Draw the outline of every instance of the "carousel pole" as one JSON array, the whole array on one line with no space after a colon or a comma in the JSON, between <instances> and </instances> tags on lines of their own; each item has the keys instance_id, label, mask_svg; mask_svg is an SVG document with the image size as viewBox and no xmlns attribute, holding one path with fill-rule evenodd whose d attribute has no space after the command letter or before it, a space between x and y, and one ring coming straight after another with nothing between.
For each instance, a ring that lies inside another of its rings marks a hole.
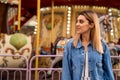
<instances>
[{"instance_id":1,"label":"carousel pole","mask_svg":"<svg viewBox=\"0 0 120 80\"><path fill-rule=\"evenodd\" d=\"M38 25L37 23L37 28L36 41L36 52L35 50L37 56L38 54L39 56L39 48L40 36L40 5L41 1L39 0L37 0L37 19ZM38 70L36 70L35 73L35 80L38 80ZM36 57L35 66L37 69L38 67L38 57Z\"/></svg>"},{"instance_id":2,"label":"carousel pole","mask_svg":"<svg viewBox=\"0 0 120 80\"><path fill-rule=\"evenodd\" d=\"M51 8L52 12L51 10L52 14L51 13L52 19L51 17L52 21L51 19L52 22L52 26L51 37L51 41L53 44L53 33L54 21L54 0L52 0L52 10Z\"/></svg>"},{"instance_id":3,"label":"carousel pole","mask_svg":"<svg viewBox=\"0 0 120 80\"><path fill-rule=\"evenodd\" d=\"M52 0L52 4L51 15L51 28L50 41L51 53L52 55L53 51L53 37L54 35L53 34L54 30L53 32L54 22L54 0Z\"/></svg>"},{"instance_id":4,"label":"carousel pole","mask_svg":"<svg viewBox=\"0 0 120 80\"><path fill-rule=\"evenodd\" d=\"M21 0L17 0L19 1L18 6L18 25L17 30L19 31L20 30L21 22Z\"/></svg>"}]
</instances>

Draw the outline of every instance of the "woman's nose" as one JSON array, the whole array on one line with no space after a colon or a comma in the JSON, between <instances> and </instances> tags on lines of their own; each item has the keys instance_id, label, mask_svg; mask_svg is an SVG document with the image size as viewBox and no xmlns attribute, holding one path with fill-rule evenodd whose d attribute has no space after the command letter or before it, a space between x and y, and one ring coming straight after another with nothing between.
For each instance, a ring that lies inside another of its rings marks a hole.
<instances>
[{"instance_id":1,"label":"woman's nose","mask_svg":"<svg viewBox=\"0 0 120 80\"><path fill-rule=\"evenodd\" d=\"M79 26L79 23L77 21L76 26Z\"/></svg>"}]
</instances>

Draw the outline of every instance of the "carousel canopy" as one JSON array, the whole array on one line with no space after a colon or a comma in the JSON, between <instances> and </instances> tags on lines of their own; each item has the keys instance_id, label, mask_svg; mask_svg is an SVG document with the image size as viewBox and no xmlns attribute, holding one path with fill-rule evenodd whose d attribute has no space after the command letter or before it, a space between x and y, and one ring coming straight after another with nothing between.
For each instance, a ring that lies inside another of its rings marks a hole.
<instances>
[{"instance_id":1,"label":"carousel canopy","mask_svg":"<svg viewBox=\"0 0 120 80\"><path fill-rule=\"evenodd\" d=\"M75 5L85 5L94 6L92 5L97 6L102 6L109 7L120 8L120 0L53 0L54 2L54 4L55 6L66 5L70 6ZM22 7L29 9L36 9L37 4L37 0L22 0ZM51 4L52 0L41 0L41 7L44 7L51 6Z\"/></svg>"}]
</instances>

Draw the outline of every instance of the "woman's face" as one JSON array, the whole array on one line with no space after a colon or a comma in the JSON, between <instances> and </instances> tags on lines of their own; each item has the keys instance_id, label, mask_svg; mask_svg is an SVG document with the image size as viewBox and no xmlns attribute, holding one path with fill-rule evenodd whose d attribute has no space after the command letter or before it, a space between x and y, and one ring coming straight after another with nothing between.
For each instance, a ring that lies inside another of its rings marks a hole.
<instances>
[{"instance_id":1,"label":"woman's face","mask_svg":"<svg viewBox=\"0 0 120 80\"><path fill-rule=\"evenodd\" d=\"M82 34L86 33L90 31L91 25L87 19L82 15L80 15L77 17L76 28L76 33L81 34Z\"/></svg>"}]
</instances>

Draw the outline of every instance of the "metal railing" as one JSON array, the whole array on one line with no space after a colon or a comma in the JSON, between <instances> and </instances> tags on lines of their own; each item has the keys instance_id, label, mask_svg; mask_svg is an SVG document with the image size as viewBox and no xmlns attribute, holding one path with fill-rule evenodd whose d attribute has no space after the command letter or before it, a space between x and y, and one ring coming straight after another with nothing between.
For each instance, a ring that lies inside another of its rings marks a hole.
<instances>
[{"instance_id":1,"label":"metal railing","mask_svg":"<svg viewBox=\"0 0 120 80\"><path fill-rule=\"evenodd\" d=\"M24 58L24 59L26 63L25 67L22 68L21 66L21 68L17 67L12 67L14 68L10 67L0 67L0 80L28 80L28 59L25 57L21 55L10 55L4 54L0 54L0 58L3 57L19 57Z\"/></svg>"},{"instance_id":2,"label":"metal railing","mask_svg":"<svg viewBox=\"0 0 120 80\"><path fill-rule=\"evenodd\" d=\"M40 55L34 56L29 60L25 57L21 55L8 55L0 54L0 57L8 57L19 56L25 59L26 65L23 69L22 67L20 68L18 67L14 68L4 67L0 67L0 80L34 80L36 75L35 76L35 71L39 72L38 73L37 76L37 80L57 80L61 80L62 67L55 68L51 67L41 67L35 68L37 67L33 66L35 62L35 59L38 58L46 58L50 57L48 58L62 57L62 55ZM119 79L120 75L120 63L117 64L119 65L115 68L113 68L115 79L115 80L119 80L120 78ZM111 58L115 58L120 59L120 56L111 56ZM48 72L51 71L51 75L50 75L49 79L46 77L48 77L47 72Z\"/></svg>"},{"instance_id":3,"label":"metal railing","mask_svg":"<svg viewBox=\"0 0 120 80\"><path fill-rule=\"evenodd\" d=\"M43 80L44 79L44 80L47 80L47 77L48 77L47 73L48 71L51 71L51 74L49 76L51 76L50 80L61 80L61 72L62 72L62 68L53 68L53 67L49 67L49 68L43 68L42 66L41 68L35 68L35 67L32 67L32 65L34 61L36 58L47 58L50 57L50 58L53 58L53 57L62 57L62 55L37 55L37 56L34 56L30 59L30 66L29 66L29 80L32 80L33 79L34 75L39 77L37 78L38 80ZM36 75L34 73L35 73L35 71L38 71L38 74ZM33 73L33 74L32 74ZM57 78L57 79L56 79Z\"/></svg>"}]
</instances>

